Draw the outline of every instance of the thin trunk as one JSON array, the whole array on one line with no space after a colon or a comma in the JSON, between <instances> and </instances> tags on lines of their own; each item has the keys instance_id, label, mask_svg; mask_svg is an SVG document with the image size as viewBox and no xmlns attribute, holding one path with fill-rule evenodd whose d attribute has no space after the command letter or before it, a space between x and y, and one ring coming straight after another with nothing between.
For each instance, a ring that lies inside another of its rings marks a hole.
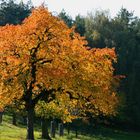
<instances>
[{"instance_id":1,"label":"thin trunk","mask_svg":"<svg viewBox=\"0 0 140 140\"><path fill-rule=\"evenodd\" d=\"M16 115L13 111L13 118L12 123L13 125L17 125L17 122Z\"/></svg>"},{"instance_id":2,"label":"thin trunk","mask_svg":"<svg viewBox=\"0 0 140 140\"><path fill-rule=\"evenodd\" d=\"M70 124L67 124L67 130L69 136L70 133Z\"/></svg>"},{"instance_id":3,"label":"thin trunk","mask_svg":"<svg viewBox=\"0 0 140 140\"><path fill-rule=\"evenodd\" d=\"M63 136L64 134L64 128L63 123L59 123L59 136Z\"/></svg>"},{"instance_id":4,"label":"thin trunk","mask_svg":"<svg viewBox=\"0 0 140 140\"><path fill-rule=\"evenodd\" d=\"M78 138L78 131L76 127L75 134L76 134L76 138Z\"/></svg>"},{"instance_id":5,"label":"thin trunk","mask_svg":"<svg viewBox=\"0 0 140 140\"><path fill-rule=\"evenodd\" d=\"M51 140L50 135L49 137L48 127L48 123L47 119L43 118L42 119L42 123L41 121L42 127L42 139L47 140Z\"/></svg>"},{"instance_id":6,"label":"thin trunk","mask_svg":"<svg viewBox=\"0 0 140 140\"><path fill-rule=\"evenodd\" d=\"M0 123L2 123L2 118L3 112L0 112Z\"/></svg>"},{"instance_id":7,"label":"thin trunk","mask_svg":"<svg viewBox=\"0 0 140 140\"><path fill-rule=\"evenodd\" d=\"M34 108L32 107L30 108L28 108L27 113L27 140L34 140Z\"/></svg>"},{"instance_id":8,"label":"thin trunk","mask_svg":"<svg viewBox=\"0 0 140 140\"><path fill-rule=\"evenodd\" d=\"M55 137L56 125L54 120L52 121L51 122L51 135L54 139Z\"/></svg>"}]
</instances>

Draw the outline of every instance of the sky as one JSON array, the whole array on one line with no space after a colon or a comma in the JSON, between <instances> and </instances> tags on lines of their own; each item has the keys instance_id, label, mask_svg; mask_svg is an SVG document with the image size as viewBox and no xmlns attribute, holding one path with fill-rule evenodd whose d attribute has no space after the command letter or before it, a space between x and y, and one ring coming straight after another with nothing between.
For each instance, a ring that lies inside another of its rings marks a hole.
<instances>
[{"instance_id":1,"label":"sky","mask_svg":"<svg viewBox=\"0 0 140 140\"><path fill-rule=\"evenodd\" d=\"M110 12L110 16L113 17L116 15L121 8L121 7L125 8L129 11L131 12L132 10L134 13L134 15L140 17L140 11L139 0L32 0L34 6L38 6L42 4L44 1L47 6L49 10L49 11L58 13L61 12L62 9L64 9L68 15L72 16L72 18L79 14L84 16L89 12L97 10L109 10ZM22 0L25 2L28 0Z\"/></svg>"}]
</instances>

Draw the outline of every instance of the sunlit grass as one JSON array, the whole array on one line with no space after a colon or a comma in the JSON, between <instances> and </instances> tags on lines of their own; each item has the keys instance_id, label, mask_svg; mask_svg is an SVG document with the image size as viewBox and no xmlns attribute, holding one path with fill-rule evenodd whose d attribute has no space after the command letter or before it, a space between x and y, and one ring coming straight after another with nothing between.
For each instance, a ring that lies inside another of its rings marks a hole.
<instances>
[{"instance_id":1,"label":"sunlit grass","mask_svg":"<svg viewBox=\"0 0 140 140\"><path fill-rule=\"evenodd\" d=\"M0 140L25 140L26 136L26 128L25 127L21 127L15 126L9 123L5 122L3 122L1 126L0 124ZM35 137L38 138L40 137L40 133L37 131L35 131Z\"/></svg>"},{"instance_id":2,"label":"sunlit grass","mask_svg":"<svg viewBox=\"0 0 140 140\"><path fill-rule=\"evenodd\" d=\"M21 125L15 126L11 124L12 121L11 116L6 115L4 116L3 117L3 121L1 125L0 123L0 140L25 140L26 136L26 127ZM40 132L36 131L35 132L35 137L38 138L40 137Z\"/></svg>"}]
</instances>

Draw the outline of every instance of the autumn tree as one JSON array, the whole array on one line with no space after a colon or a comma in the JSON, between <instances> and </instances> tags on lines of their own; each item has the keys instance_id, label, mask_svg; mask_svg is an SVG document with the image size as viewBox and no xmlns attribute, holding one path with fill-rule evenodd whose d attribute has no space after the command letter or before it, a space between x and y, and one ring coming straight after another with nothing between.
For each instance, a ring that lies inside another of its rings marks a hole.
<instances>
[{"instance_id":1,"label":"autumn tree","mask_svg":"<svg viewBox=\"0 0 140 140\"><path fill-rule=\"evenodd\" d=\"M15 101L19 101L23 105L24 105L27 112L27 139L34 139L33 131L34 113L35 105L41 100L45 100L46 103L50 103L56 98L59 92L62 99L67 95L71 99L76 99L78 100L76 109L80 109L80 113L84 115L88 112L90 112L95 115L115 115L118 102L116 94L116 85L118 84L117 79L113 75L113 71L112 62L116 62L116 56L113 49L91 49L86 46L86 41L76 33L74 32L74 28L69 29L65 24L65 23L58 18L54 16L44 7L41 7L34 10L30 16L20 25L7 25L0 28L0 92L0 107L3 107Z\"/></svg>"}]
</instances>

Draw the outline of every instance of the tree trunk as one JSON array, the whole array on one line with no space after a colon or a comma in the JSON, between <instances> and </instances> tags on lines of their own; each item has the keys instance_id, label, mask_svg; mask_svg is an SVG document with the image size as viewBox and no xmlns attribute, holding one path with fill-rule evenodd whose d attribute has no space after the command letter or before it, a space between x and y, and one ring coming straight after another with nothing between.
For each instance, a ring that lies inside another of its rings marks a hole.
<instances>
[{"instance_id":1,"label":"tree trunk","mask_svg":"<svg viewBox=\"0 0 140 140\"><path fill-rule=\"evenodd\" d=\"M54 139L55 137L55 135L56 127L54 119L52 122L51 120L51 135Z\"/></svg>"},{"instance_id":2,"label":"tree trunk","mask_svg":"<svg viewBox=\"0 0 140 140\"><path fill-rule=\"evenodd\" d=\"M41 121L42 129L42 139L47 140L51 140L50 136L49 135L48 128L48 124L47 119L43 118L42 119L42 123Z\"/></svg>"},{"instance_id":3,"label":"tree trunk","mask_svg":"<svg viewBox=\"0 0 140 140\"><path fill-rule=\"evenodd\" d=\"M68 122L67 127L68 136L70 133L70 124Z\"/></svg>"},{"instance_id":4,"label":"tree trunk","mask_svg":"<svg viewBox=\"0 0 140 140\"><path fill-rule=\"evenodd\" d=\"M76 134L76 138L78 138L78 131L76 127L75 134Z\"/></svg>"},{"instance_id":5,"label":"tree trunk","mask_svg":"<svg viewBox=\"0 0 140 140\"><path fill-rule=\"evenodd\" d=\"M59 136L63 136L64 134L64 128L63 123L59 123Z\"/></svg>"},{"instance_id":6,"label":"tree trunk","mask_svg":"<svg viewBox=\"0 0 140 140\"><path fill-rule=\"evenodd\" d=\"M2 118L3 112L0 112L0 123L2 123Z\"/></svg>"},{"instance_id":7,"label":"tree trunk","mask_svg":"<svg viewBox=\"0 0 140 140\"><path fill-rule=\"evenodd\" d=\"M13 118L12 123L13 125L17 125L17 124L16 121L17 123L16 119L16 115L17 114L13 113Z\"/></svg>"},{"instance_id":8,"label":"tree trunk","mask_svg":"<svg viewBox=\"0 0 140 140\"><path fill-rule=\"evenodd\" d=\"M32 108L28 108L27 113L27 140L34 140L34 107L30 107Z\"/></svg>"}]
</instances>

